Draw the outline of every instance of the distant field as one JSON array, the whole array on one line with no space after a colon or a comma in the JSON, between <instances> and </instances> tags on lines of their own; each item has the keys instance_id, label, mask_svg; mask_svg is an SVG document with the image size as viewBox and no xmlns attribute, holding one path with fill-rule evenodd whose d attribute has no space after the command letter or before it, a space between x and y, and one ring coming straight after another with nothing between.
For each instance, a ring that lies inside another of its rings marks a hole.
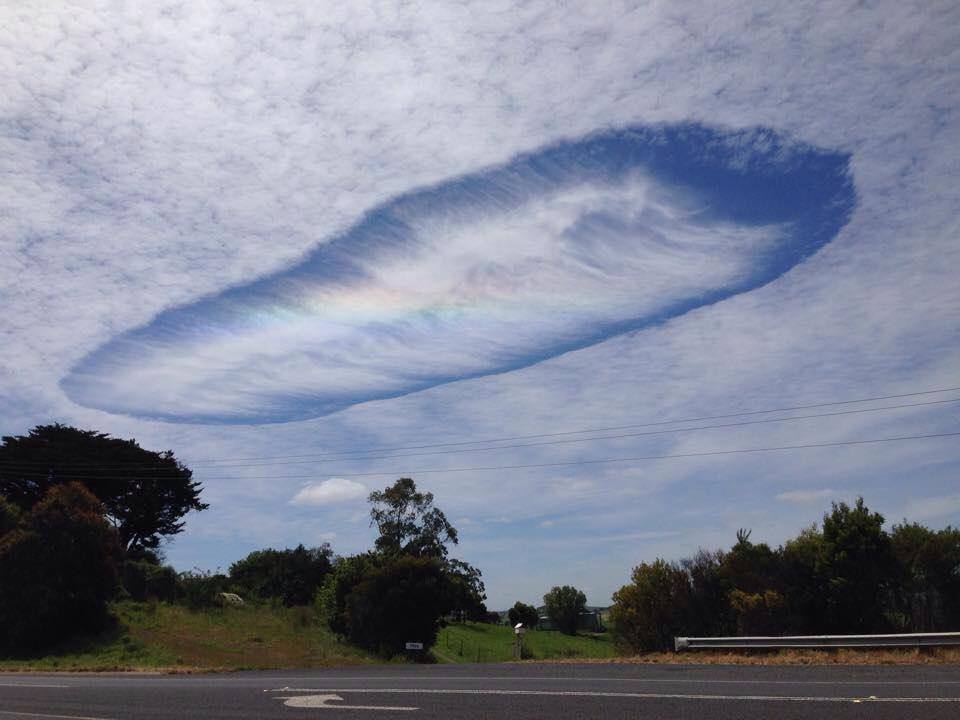
<instances>
[{"instance_id":1,"label":"distant field","mask_svg":"<svg viewBox=\"0 0 960 720\"><path fill-rule=\"evenodd\" d=\"M450 663L483 662L499 662L513 659L514 632L511 627L476 623L452 623L441 631L433 653L438 661ZM617 655L608 633L582 633L575 636L568 636L556 631L529 630L524 637L524 659L568 659L611 658Z\"/></svg>"},{"instance_id":2,"label":"distant field","mask_svg":"<svg viewBox=\"0 0 960 720\"><path fill-rule=\"evenodd\" d=\"M140 670L176 668L184 669L259 669L293 667L316 667L373 662L372 658L362 651L340 642L329 631L316 625L309 610L263 607L225 608L195 612L181 606L147 603L120 603L113 608L119 622L116 627L99 635L75 640L44 655L11 659L0 659L0 670L28 669L45 670Z\"/></svg>"}]
</instances>

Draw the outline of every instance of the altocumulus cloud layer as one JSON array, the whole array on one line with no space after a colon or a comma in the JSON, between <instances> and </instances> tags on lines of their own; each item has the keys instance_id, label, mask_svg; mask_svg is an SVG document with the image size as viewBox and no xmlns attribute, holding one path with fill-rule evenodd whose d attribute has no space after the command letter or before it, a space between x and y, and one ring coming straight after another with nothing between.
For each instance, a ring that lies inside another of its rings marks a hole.
<instances>
[{"instance_id":1,"label":"altocumulus cloud layer","mask_svg":"<svg viewBox=\"0 0 960 720\"><path fill-rule=\"evenodd\" d=\"M400 396L450 382L510 371L684 314L770 282L830 241L847 221L855 200L846 156L789 140L768 129L726 132L695 124L636 126L554 144L498 166L404 194L369 211L353 227L321 244L297 266L159 315L147 325L114 338L81 361L61 383L71 399L105 411L173 421L216 423L257 423L299 420L330 414L362 402Z\"/></svg>"}]
</instances>

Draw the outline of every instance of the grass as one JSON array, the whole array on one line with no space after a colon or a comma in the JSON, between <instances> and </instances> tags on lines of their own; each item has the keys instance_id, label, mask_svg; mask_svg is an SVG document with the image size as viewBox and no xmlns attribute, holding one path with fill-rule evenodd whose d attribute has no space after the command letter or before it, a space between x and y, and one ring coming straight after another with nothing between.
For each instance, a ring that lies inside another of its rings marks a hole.
<instances>
[{"instance_id":1,"label":"grass","mask_svg":"<svg viewBox=\"0 0 960 720\"><path fill-rule=\"evenodd\" d=\"M180 670L225 670L336 666L372 662L374 658L358 649L338 641L334 635L316 623L309 608L279 608L250 606L192 611L184 607L159 603L124 602L114 605L115 626L97 635L74 639L41 655L0 660L0 670L125 670Z\"/></svg>"},{"instance_id":2,"label":"grass","mask_svg":"<svg viewBox=\"0 0 960 720\"><path fill-rule=\"evenodd\" d=\"M501 662L513 659L514 630L510 627L477 623L452 623L441 630L433 652L438 661L450 663L481 662ZM555 631L530 630L525 634L523 643L525 659L538 660L561 659L610 659L617 655L608 633L581 633L574 636L564 635Z\"/></svg>"},{"instance_id":3,"label":"grass","mask_svg":"<svg viewBox=\"0 0 960 720\"><path fill-rule=\"evenodd\" d=\"M701 651L680 653L655 652L629 657L619 656L608 633L567 636L558 632L532 630L524 636L524 659L562 663L609 662L628 664L725 664L748 665L843 665L862 664L877 665L960 664L960 648L939 648L922 651L914 649L865 649L756 651L742 652ZM437 661L448 663L501 662L513 660L513 631L510 627L471 623L453 623L441 631L433 653Z\"/></svg>"},{"instance_id":4,"label":"grass","mask_svg":"<svg viewBox=\"0 0 960 720\"><path fill-rule=\"evenodd\" d=\"M192 671L323 667L377 662L376 658L339 640L316 622L309 608L283 608L252 606L192 611L184 607L165 604L124 602L113 606L116 624L98 635L74 639L41 655L0 659L0 671ZM960 664L960 648L938 648L925 653L914 650L792 650L744 653L718 652L649 653L633 657L618 657L608 633L565 635L558 632L532 630L524 636L524 659L557 662L600 662L678 664L820 665L835 664ZM448 663L512 661L514 632L510 627L472 623L454 623L442 629L432 653L436 661Z\"/></svg>"}]
</instances>

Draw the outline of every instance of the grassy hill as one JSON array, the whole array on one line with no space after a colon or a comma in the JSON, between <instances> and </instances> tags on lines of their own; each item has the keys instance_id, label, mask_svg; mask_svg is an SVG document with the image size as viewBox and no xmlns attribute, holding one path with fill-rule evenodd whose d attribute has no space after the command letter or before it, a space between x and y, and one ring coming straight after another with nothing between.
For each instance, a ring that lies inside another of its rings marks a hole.
<instances>
[{"instance_id":1,"label":"grassy hill","mask_svg":"<svg viewBox=\"0 0 960 720\"><path fill-rule=\"evenodd\" d=\"M159 603L122 602L114 605L115 626L97 635L77 638L39 655L0 659L0 670L213 670L323 667L378 662L378 658L339 640L316 622L311 609L261 606L231 607L194 611L182 606ZM508 627L473 623L455 624L442 629L432 656L439 662L496 662L513 660L513 630ZM525 658L607 658L616 655L608 634L582 634L570 637L551 631L529 631L524 639Z\"/></svg>"},{"instance_id":2,"label":"grassy hill","mask_svg":"<svg viewBox=\"0 0 960 720\"><path fill-rule=\"evenodd\" d=\"M316 623L309 608L277 608L252 606L192 611L182 606L154 603L117 603L113 609L117 622L114 627L98 635L75 639L42 655L0 660L0 670L30 669L45 670L144 670L177 668L184 669L259 669L293 667L315 667L356 664L376 661L369 654L337 640L333 634Z\"/></svg>"}]
</instances>

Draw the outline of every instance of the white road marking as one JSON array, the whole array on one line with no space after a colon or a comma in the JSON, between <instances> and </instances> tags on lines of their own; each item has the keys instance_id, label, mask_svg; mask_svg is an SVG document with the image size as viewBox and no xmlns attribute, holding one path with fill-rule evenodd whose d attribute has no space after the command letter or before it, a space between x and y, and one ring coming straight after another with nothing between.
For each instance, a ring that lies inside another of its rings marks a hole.
<instances>
[{"instance_id":1,"label":"white road marking","mask_svg":"<svg viewBox=\"0 0 960 720\"><path fill-rule=\"evenodd\" d=\"M401 676L372 676L326 677L291 677L261 678L265 681L279 681L302 680L313 681L328 679L341 682L400 681L440 681L455 682L460 681L559 682L568 682L572 680L580 680L594 682L624 682L678 684L758 684L783 685L861 685L960 685L960 680L800 680L724 679L608 677L594 677L574 678L570 677L500 676L417 676L413 675Z\"/></svg>"},{"instance_id":2,"label":"white road marking","mask_svg":"<svg viewBox=\"0 0 960 720\"><path fill-rule=\"evenodd\" d=\"M18 683L14 682L8 683L4 682L0 682L0 687L23 687L46 688L67 688L71 687L70 685L58 684L25 683Z\"/></svg>"},{"instance_id":3,"label":"white road marking","mask_svg":"<svg viewBox=\"0 0 960 720\"><path fill-rule=\"evenodd\" d=\"M113 720L108 718L78 716L66 715L46 714L29 712L15 711L4 711L0 710L0 715L16 716L21 717L50 718L60 720Z\"/></svg>"},{"instance_id":4,"label":"white road marking","mask_svg":"<svg viewBox=\"0 0 960 720\"><path fill-rule=\"evenodd\" d=\"M432 689L410 688L347 688L343 689L323 688L290 688L286 687L270 691L277 692L400 694L475 695L538 696L569 697L587 697L633 699L663 699L737 701L763 701L857 703L867 702L876 703L960 703L960 697L915 697L799 696L757 695L726 695L659 693L645 693L585 691L513 690L491 689Z\"/></svg>"},{"instance_id":5,"label":"white road marking","mask_svg":"<svg viewBox=\"0 0 960 720\"><path fill-rule=\"evenodd\" d=\"M306 708L324 708L333 709L366 710L405 711L414 711L419 709L415 707L397 706L366 706L344 705L331 705L330 702L335 701L342 702L343 698L339 695L335 694L316 695L281 697L275 698L285 700L284 704L291 707Z\"/></svg>"}]
</instances>

